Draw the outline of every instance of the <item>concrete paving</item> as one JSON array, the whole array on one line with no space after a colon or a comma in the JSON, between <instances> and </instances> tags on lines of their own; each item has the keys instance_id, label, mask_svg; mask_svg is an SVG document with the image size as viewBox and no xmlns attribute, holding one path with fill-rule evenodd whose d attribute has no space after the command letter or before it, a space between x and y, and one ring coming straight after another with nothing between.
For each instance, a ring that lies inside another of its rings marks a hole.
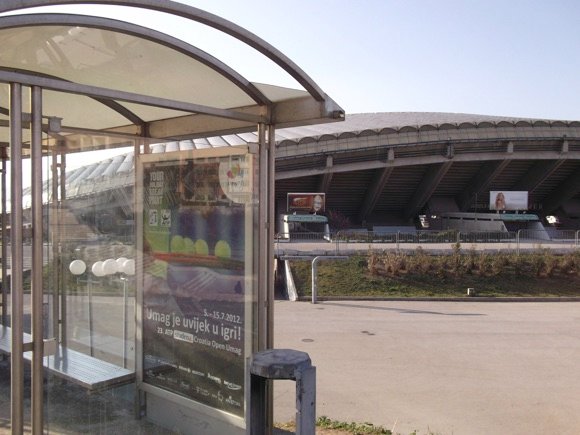
<instances>
[{"instance_id":1,"label":"concrete paving","mask_svg":"<svg viewBox=\"0 0 580 435\"><path fill-rule=\"evenodd\" d=\"M307 351L317 369L317 414L343 421L372 422L406 435L415 430L420 434L434 433L443 435L536 434L580 434L580 303L397 302L342 301L318 303L277 301L275 307L275 347ZM277 380L274 394L275 422L292 421L295 397L294 382Z\"/></svg>"}]
</instances>

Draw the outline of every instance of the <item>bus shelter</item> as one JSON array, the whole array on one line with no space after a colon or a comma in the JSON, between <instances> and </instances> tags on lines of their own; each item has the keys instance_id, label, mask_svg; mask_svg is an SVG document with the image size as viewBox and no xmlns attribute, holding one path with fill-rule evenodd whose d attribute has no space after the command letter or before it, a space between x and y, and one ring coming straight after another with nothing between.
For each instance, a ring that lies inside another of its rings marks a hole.
<instances>
[{"instance_id":1,"label":"bus shelter","mask_svg":"<svg viewBox=\"0 0 580 435\"><path fill-rule=\"evenodd\" d=\"M253 353L272 347L273 321L274 128L344 120L344 111L297 65L262 39L229 21L195 8L166 0L5 0L0 3L0 109L2 277L0 347L2 354L0 416L13 433L44 433L116 432L244 433L249 426L248 359ZM258 53L295 81L297 89L254 83L215 56L165 32L129 22L144 11L151 15L206 26ZM133 190L114 186L96 196L90 187L112 174L132 176ZM235 137L247 133L256 133L256 143L235 147ZM196 147L197 138L204 138L215 147ZM107 4L108 14L85 13ZM168 144L162 154L154 151L161 142ZM218 138L231 137L226 145Z\"/></svg>"}]
</instances>

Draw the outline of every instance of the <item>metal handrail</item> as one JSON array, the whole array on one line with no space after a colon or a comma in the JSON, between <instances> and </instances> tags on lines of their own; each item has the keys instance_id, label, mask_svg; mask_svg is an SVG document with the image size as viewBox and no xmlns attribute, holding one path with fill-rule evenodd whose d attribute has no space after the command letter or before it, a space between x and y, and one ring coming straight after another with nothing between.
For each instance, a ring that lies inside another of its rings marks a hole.
<instances>
[{"instance_id":1,"label":"metal handrail","mask_svg":"<svg viewBox=\"0 0 580 435\"><path fill-rule=\"evenodd\" d=\"M469 231L447 230L430 230L379 232L363 230L339 230L334 233L309 232L295 233L277 233L275 239L275 243L286 242L330 242L334 244L336 253L340 252L341 245L353 243L378 244L396 244L396 249L400 249L402 244L425 244L444 243L455 244L476 243L480 244L493 243L516 243L518 252L521 243L536 243L540 245L543 243L570 244L576 247L580 247L580 230L563 230L550 228L543 230L536 230L522 229L515 231Z\"/></svg>"}]
</instances>

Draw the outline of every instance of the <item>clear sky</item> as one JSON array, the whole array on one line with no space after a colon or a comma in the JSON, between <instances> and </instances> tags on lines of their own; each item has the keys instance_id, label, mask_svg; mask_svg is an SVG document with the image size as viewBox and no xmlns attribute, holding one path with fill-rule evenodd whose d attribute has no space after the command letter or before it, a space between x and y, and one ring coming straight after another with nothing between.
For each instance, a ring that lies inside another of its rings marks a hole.
<instances>
[{"instance_id":1,"label":"clear sky","mask_svg":"<svg viewBox=\"0 0 580 435\"><path fill-rule=\"evenodd\" d=\"M291 58L349 113L393 111L437 111L580 120L580 0L299 0L287 1L255 0L181 0L230 20L260 36Z\"/></svg>"}]
</instances>

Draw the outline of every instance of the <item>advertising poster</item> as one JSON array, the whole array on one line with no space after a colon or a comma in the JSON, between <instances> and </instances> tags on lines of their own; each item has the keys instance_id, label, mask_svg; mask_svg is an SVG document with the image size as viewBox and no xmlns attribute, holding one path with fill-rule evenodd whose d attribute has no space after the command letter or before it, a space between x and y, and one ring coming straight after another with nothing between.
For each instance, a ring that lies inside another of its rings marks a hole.
<instances>
[{"instance_id":1,"label":"advertising poster","mask_svg":"<svg viewBox=\"0 0 580 435\"><path fill-rule=\"evenodd\" d=\"M528 191L490 191L490 199L489 204L490 210L504 211L528 210Z\"/></svg>"},{"instance_id":2,"label":"advertising poster","mask_svg":"<svg viewBox=\"0 0 580 435\"><path fill-rule=\"evenodd\" d=\"M315 213L324 212L325 208L325 193L287 193L287 208L288 212L295 212L297 211L311 213Z\"/></svg>"},{"instance_id":3,"label":"advertising poster","mask_svg":"<svg viewBox=\"0 0 580 435\"><path fill-rule=\"evenodd\" d=\"M238 416L244 416L246 317L246 303L251 300L251 289L246 288L246 271L252 255L252 234L247 231L251 219L252 169L249 154L222 157L178 159L143 163L143 255L142 352L143 382Z\"/></svg>"}]
</instances>

